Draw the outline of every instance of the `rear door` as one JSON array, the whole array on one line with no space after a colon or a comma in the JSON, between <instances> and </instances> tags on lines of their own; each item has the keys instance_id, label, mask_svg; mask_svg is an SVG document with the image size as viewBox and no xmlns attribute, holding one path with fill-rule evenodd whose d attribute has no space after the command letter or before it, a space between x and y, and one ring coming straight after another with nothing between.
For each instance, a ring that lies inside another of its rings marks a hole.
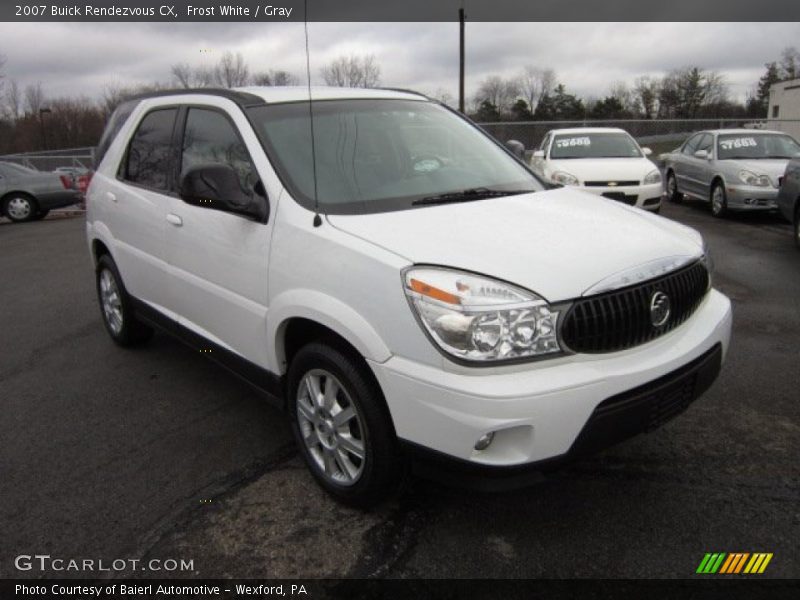
<instances>
[{"instance_id":1,"label":"rear door","mask_svg":"<svg viewBox=\"0 0 800 600\"><path fill-rule=\"evenodd\" d=\"M692 136L686 141L677 154L673 164L673 168L676 178L679 190L682 192L688 192L692 191L691 179L689 175L691 171L691 165L690 161L693 157L693 154L704 133L699 133Z\"/></svg>"},{"instance_id":2,"label":"rear door","mask_svg":"<svg viewBox=\"0 0 800 600\"><path fill-rule=\"evenodd\" d=\"M177 313L181 324L229 350L259 364L264 364L266 347L264 338L267 304L267 277L272 218L265 224L241 215L187 203L177 197L170 198L167 220L166 242L172 275L170 279L170 297L172 310ZM177 178L189 168L199 164L222 163L233 167L239 176L241 188L249 193L264 187L252 157L259 149L257 140L239 109L229 111L213 105L192 105L182 109L178 134L179 144ZM275 202L272 198L271 214L275 215Z\"/></svg>"},{"instance_id":3,"label":"rear door","mask_svg":"<svg viewBox=\"0 0 800 600\"><path fill-rule=\"evenodd\" d=\"M110 178L99 184L103 187L98 199L103 205L101 216L114 239L113 255L129 293L163 312L167 303L167 268L164 243L165 221L170 195L175 194L172 171L174 153L172 142L178 111L177 107L156 107L145 112L137 124L119 166L116 179Z\"/></svg>"},{"instance_id":4,"label":"rear door","mask_svg":"<svg viewBox=\"0 0 800 600\"><path fill-rule=\"evenodd\" d=\"M711 162L707 159L694 156L695 152L702 150L710 153L712 150L713 136L709 133L703 133L699 135L696 143L693 147L691 155L685 155L685 170L686 184L684 190L701 198L708 198L708 175L711 170Z\"/></svg>"}]
</instances>

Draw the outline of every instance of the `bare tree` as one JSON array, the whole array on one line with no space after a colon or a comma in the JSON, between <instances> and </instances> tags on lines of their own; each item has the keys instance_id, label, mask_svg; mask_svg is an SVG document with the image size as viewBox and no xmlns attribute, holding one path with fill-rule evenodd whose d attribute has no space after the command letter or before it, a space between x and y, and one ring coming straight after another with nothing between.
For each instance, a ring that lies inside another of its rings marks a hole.
<instances>
[{"instance_id":1,"label":"bare tree","mask_svg":"<svg viewBox=\"0 0 800 600\"><path fill-rule=\"evenodd\" d=\"M299 84L299 80L296 76L289 72L284 70L277 70L271 69L268 71L255 73L252 78L253 85L264 86L290 86Z\"/></svg>"},{"instance_id":2,"label":"bare tree","mask_svg":"<svg viewBox=\"0 0 800 600\"><path fill-rule=\"evenodd\" d=\"M193 82L194 80L194 71L188 63L178 63L171 65L170 70L172 76L178 87L185 88L190 88L194 86Z\"/></svg>"},{"instance_id":3,"label":"bare tree","mask_svg":"<svg viewBox=\"0 0 800 600\"><path fill-rule=\"evenodd\" d=\"M21 116L22 108L22 99L20 87L16 79L10 79L4 93L7 114L12 121L16 121Z\"/></svg>"},{"instance_id":4,"label":"bare tree","mask_svg":"<svg viewBox=\"0 0 800 600\"><path fill-rule=\"evenodd\" d=\"M26 114L38 115L40 109L44 107L45 97L41 83L37 82L36 84L30 84L25 87L23 95L24 97L24 109Z\"/></svg>"},{"instance_id":5,"label":"bare tree","mask_svg":"<svg viewBox=\"0 0 800 600\"><path fill-rule=\"evenodd\" d=\"M652 79L648 76L643 76L635 79L633 91L639 110L645 118L650 119L656 115L657 111L657 102L659 94L659 83L656 79Z\"/></svg>"},{"instance_id":6,"label":"bare tree","mask_svg":"<svg viewBox=\"0 0 800 600\"><path fill-rule=\"evenodd\" d=\"M241 53L226 52L221 58L214 69L214 79L215 83L223 87L230 88L247 85L249 81L249 69Z\"/></svg>"},{"instance_id":7,"label":"bare tree","mask_svg":"<svg viewBox=\"0 0 800 600\"><path fill-rule=\"evenodd\" d=\"M609 97L613 98L618 101L623 110L631 113L636 112L637 106L636 97L634 91L630 89L626 83L622 81L617 81L612 83L609 89Z\"/></svg>"},{"instance_id":8,"label":"bare tree","mask_svg":"<svg viewBox=\"0 0 800 600\"><path fill-rule=\"evenodd\" d=\"M556 81L556 75L554 70L549 68L542 68L529 65L524 68L523 73L519 79L519 92L532 112L543 96L550 93L555 85Z\"/></svg>"},{"instance_id":9,"label":"bare tree","mask_svg":"<svg viewBox=\"0 0 800 600\"><path fill-rule=\"evenodd\" d=\"M501 112L510 110L513 103L520 96L520 82L515 78L507 79L494 75L486 78L481 82L475 94L474 100L476 105L480 105L486 101Z\"/></svg>"},{"instance_id":10,"label":"bare tree","mask_svg":"<svg viewBox=\"0 0 800 600\"><path fill-rule=\"evenodd\" d=\"M439 87L431 96L431 97L448 106L453 107L457 106L457 100L449 90Z\"/></svg>"},{"instance_id":11,"label":"bare tree","mask_svg":"<svg viewBox=\"0 0 800 600\"><path fill-rule=\"evenodd\" d=\"M781 53L780 68L782 80L790 80L800 77L800 52L794 47L787 47Z\"/></svg>"},{"instance_id":12,"label":"bare tree","mask_svg":"<svg viewBox=\"0 0 800 600\"><path fill-rule=\"evenodd\" d=\"M375 87L380 84L380 68L373 54L362 56L342 56L332 61L321 69L321 74L327 85L342 87L361 87L366 88Z\"/></svg>"},{"instance_id":13,"label":"bare tree","mask_svg":"<svg viewBox=\"0 0 800 600\"><path fill-rule=\"evenodd\" d=\"M157 83L151 84L144 84L129 86L123 86L116 84L108 84L106 85L98 102L101 114L106 118L115 110L117 106L129 98L141 94L156 91L165 87L161 84Z\"/></svg>"}]
</instances>

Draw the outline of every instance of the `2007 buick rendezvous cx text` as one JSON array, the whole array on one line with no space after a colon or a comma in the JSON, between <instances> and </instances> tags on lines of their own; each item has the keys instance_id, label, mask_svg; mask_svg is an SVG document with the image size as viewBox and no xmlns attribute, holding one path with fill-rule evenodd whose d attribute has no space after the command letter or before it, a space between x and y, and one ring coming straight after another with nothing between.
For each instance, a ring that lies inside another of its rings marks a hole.
<instances>
[{"instance_id":1,"label":"2007 buick rendezvous cx text","mask_svg":"<svg viewBox=\"0 0 800 600\"><path fill-rule=\"evenodd\" d=\"M128 346L148 339L155 326L178 336L266 392L287 409L301 453L318 482L339 500L367 506L391 492L409 463L419 470L493 487L523 484L541 469L655 427L686 408L716 377L730 341L730 301L712 287L712 264L698 232L644 211L568 188L546 187L512 154L454 111L417 94L382 90L314 89L311 108L304 88L249 88L239 90L162 92L126 102L113 114L98 150L99 161L88 194L87 230L105 327L116 342Z\"/></svg>"}]
</instances>

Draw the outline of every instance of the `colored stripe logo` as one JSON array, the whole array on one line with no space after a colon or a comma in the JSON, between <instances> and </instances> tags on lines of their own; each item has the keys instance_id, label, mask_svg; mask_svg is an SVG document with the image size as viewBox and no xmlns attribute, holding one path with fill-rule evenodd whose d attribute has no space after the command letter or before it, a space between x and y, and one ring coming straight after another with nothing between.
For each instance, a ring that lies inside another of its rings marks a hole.
<instances>
[{"instance_id":1,"label":"colored stripe logo","mask_svg":"<svg viewBox=\"0 0 800 600\"><path fill-rule=\"evenodd\" d=\"M773 553L706 553L696 570L696 574L763 574L767 566L773 557Z\"/></svg>"}]
</instances>

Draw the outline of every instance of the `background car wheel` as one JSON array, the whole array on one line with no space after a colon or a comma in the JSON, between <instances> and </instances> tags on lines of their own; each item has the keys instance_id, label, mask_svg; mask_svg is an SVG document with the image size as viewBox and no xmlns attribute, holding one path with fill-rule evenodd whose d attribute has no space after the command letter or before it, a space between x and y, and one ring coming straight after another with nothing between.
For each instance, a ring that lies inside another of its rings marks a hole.
<instances>
[{"instance_id":1,"label":"background car wheel","mask_svg":"<svg viewBox=\"0 0 800 600\"><path fill-rule=\"evenodd\" d=\"M724 185L720 182L716 182L712 189L711 196L711 211L713 216L718 217L724 217L727 211L727 199Z\"/></svg>"},{"instance_id":2,"label":"background car wheel","mask_svg":"<svg viewBox=\"0 0 800 600\"><path fill-rule=\"evenodd\" d=\"M34 198L26 194L15 194L6 198L3 205L3 212L8 218L14 222L26 222L34 219L38 211L38 207Z\"/></svg>"},{"instance_id":3,"label":"background car wheel","mask_svg":"<svg viewBox=\"0 0 800 600\"><path fill-rule=\"evenodd\" d=\"M96 271L96 287L104 324L113 341L122 346L130 346L145 342L153 336L153 329L137 320L134 314L131 301L122 283L122 279L114 262L108 255L102 255L98 261Z\"/></svg>"},{"instance_id":4,"label":"background car wheel","mask_svg":"<svg viewBox=\"0 0 800 600\"><path fill-rule=\"evenodd\" d=\"M368 507L378 503L395 490L401 479L401 461L395 432L381 390L362 358L329 344L315 342L302 347L290 364L287 390L289 411L293 433L305 462L320 485L339 501L352 506Z\"/></svg>"},{"instance_id":5,"label":"background car wheel","mask_svg":"<svg viewBox=\"0 0 800 600\"><path fill-rule=\"evenodd\" d=\"M671 202L677 203L681 202L683 198L683 194L678 191L677 182L676 178L673 172L670 171L667 176L666 188L667 196Z\"/></svg>"}]
</instances>

